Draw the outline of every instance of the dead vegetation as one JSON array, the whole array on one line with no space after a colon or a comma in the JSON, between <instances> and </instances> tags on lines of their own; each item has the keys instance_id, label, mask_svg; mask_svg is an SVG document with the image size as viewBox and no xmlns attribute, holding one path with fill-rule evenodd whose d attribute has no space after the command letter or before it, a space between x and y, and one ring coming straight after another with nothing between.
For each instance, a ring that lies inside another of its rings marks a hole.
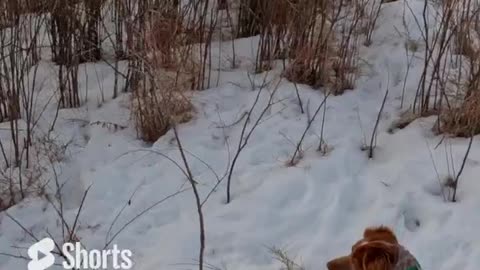
<instances>
[{"instance_id":1,"label":"dead vegetation","mask_svg":"<svg viewBox=\"0 0 480 270\"><path fill-rule=\"evenodd\" d=\"M330 90L335 94L342 94L345 90L353 89L356 76L356 68L360 21L366 19L361 12L362 3L342 1L325 1L303 0L295 1L281 0L279 1L259 1L257 7L261 16L255 18L258 23L255 29L260 35L256 66L257 72L261 72L272 68L276 60L281 60L285 70L284 75L290 81L309 85L315 88L324 88Z\"/></svg>"},{"instance_id":2,"label":"dead vegetation","mask_svg":"<svg viewBox=\"0 0 480 270\"><path fill-rule=\"evenodd\" d=\"M306 135L319 113L323 108L322 135L317 149L325 155L329 149L323 137L327 98L354 89L357 78L360 46L371 46L382 3L391 1L362 0L340 1L318 0L240 0L237 10L231 1L194 1L184 4L177 0L117 0L107 1L83 0L59 2L53 1L27 5L22 9L12 1L2 2L7 8L0 11L0 29L8 29L0 33L0 122L9 122L14 156L7 155L1 140L0 149L5 163L0 175L0 212L28 196L44 194L45 183L41 180L45 164L31 163L30 154L43 155L51 163L62 160L65 148L49 145L51 137L42 142L35 132L36 119L40 116L32 114L34 87L25 83L24 79L41 59L37 33L44 28L51 42L49 50L58 69L58 108L71 108L83 106L79 88L79 66L87 62L108 61L103 52L101 29L106 30L105 22L111 19L115 27L111 39L114 49L114 62L112 66L117 70L119 61L127 61L127 73L116 72L114 98L118 95L118 75L125 78L124 92L130 93L132 118L138 135L142 140L153 143L173 128L188 178L195 195L201 230L201 251L199 257L199 269L203 268L203 258L205 243L202 203L175 125L191 120L195 113L191 100L192 90L203 90L210 87L212 76L212 43L223 36L216 34L220 13L226 11L232 30L232 47L235 54L233 37L246 37L259 36L255 73L265 73L279 65L283 65L283 76L291 82L304 84L325 90L325 98L308 122L288 165L295 166L303 156L302 144ZM424 68L412 106L413 112L397 123L396 128L402 128L419 116L438 114L438 130L457 136L470 137L480 132L480 52L477 46L480 29L478 9L471 0L442 1L437 17L440 26L432 32L425 31ZM252 87L258 94L245 117L237 147L225 176L227 184L227 204L232 200L231 190L236 162L255 130L276 101L274 97L281 80L273 87ZM70 228L63 218L61 199L57 202L66 241L77 241L76 224L88 192L87 188L74 224ZM282 250L272 248L272 252L285 270L304 270L302 266L296 263ZM371 136L369 158L373 158L379 124L388 95L387 89ZM266 93L269 89L267 105L260 109L258 102ZM465 160L454 182L455 192L464 166ZM450 62L456 62L458 69L454 71L446 68ZM44 148L30 150L35 141L43 144ZM19 126L20 118L26 121L25 133ZM112 18L103 14L104 9L112 9ZM25 14L38 13L35 22ZM472 138L464 159L466 160L472 144ZM424 26L428 27L428 19L423 17ZM303 112L302 102L297 90L300 106ZM429 8L426 0L425 11ZM465 10L465 6L474 8Z\"/></svg>"},{"instance_id":3,"label":"dead vegetation","mask_svg":"<svg viewBox=\"0 0 480 270\"><path fill-rule=\"evenodd\" d=\"M139 137L148 142L154 142L171 129L174 124L187 122L196 114L190 99L192 91L210 88L212 80L212 43L223 40L221 20L225 15L231 30L232 47L235 55L234 38L259 36L254 71L261 73L282 65L283 76L291 82L304 84L325 90L326 94L339 95L354 88L359 72L358 67L360 47L371 45L383 4L391 1L360 0L342 1L314 0L286 0L190 1L184 4L177 0L160 1L150 0L72 0L60 2L56 0L28 1L23 6L13 1L3 1L0 19L0 91L0 121L10 123L14 157L7 156L4 144L0 143L0 149L7 168L29 166L30 147L35 139L34 127L38 116L32 113L34 87L23 80L42 59L39 33L45 34L50 43L47 49L56 65L58 88L58 108L82 107L83 101L79 87L80 66L86 62L109 61L102 46L104 40L110 40L114 50L112 67L117 69L120 61L128 62L126 73L116 72L113 98L119 95L120 76L125 82L121 91L130 93L132 118ZM417 117L438 115L438 131L464 137L480 133L480 109L479 6L472 0L425 2L424 15L433 8L437 11L432 19L438 23L433 29L429 27L429 17L416 18L420 27L425 27L424 35L425 47L423 69L408 121L399 121L397 128L403 128ZM27 128L25 134L20 132L21 120L26 120ZM111 22L113 29L107 29L107 22Z\"/></svg>"},{"instance_id":4,"label":"dead vegetation","mask_svg":"<svg viewBox=\"0 0 480 270\"><path fill-rule=\"evenodd\" d=\"M451 10L452 16L455 22L451 28L453 37L451 43L454 61L458 64L459 71L445 75L448 82L443 83L443 85L452 85L444 90L445 101L440 109L438 130L454 136L469 137L480 133L480 59L479 55L480 27L480 6L473 1L469 0L462 0L448 6Z\"/></svg>"},{"instance_id":5,"label":"dead vegetation","mask_svg":"<svg viewBox=\"0 0 480 270\"><path fill-rule=\"evenodd\" d=\"M479 110L480 97L479 92L480 67L479 50L480 27L479 23L480 7L475 1L469 0L443 1L433 2L425 1L421 18L414 15L417 26L422 30L422 41L424 46L423 61L423 67L414 100L411 106L411 112L404 112L409 117L404 117L392 125L391 131L398 128L403 128L419 117L426 117L435 115L439 118L434 128L437 133L446 133L452 136L468 137L480 133ZM404 98L402 94L402 107Z\"/></svg>"},{"instance_id":6,"label":"dead vegetation","mask_svg":"<svg viewBox=\"0 0 480 270\"><path fill-rule=\"evenodd\" d=\"M116 72L113 95L114 99L119 95L121 79L125 81L122 91L131 93L132 115L139 137L152 143L168 131L172 122L186 122L193 116L193 108L189 100L189 91L208 89L212 81L212 43L227 36L217 33L224 31L223 20L227 20L233 49L235 54L234 37L249 37L260 35L255 70L261 72L271 69L280 61L283 65L285 77L292 82L306 84L316 88L323 88L337 95L354 88L357 75L358 49L362 38L369 44L378 16L380 3L372 0L338 1L316 0L304 0L254 1L250 0L214 1L198 0L182 3L177 0L160 1L150 0L71 0L63 2L56 0L46 0L22 7L10 1L4 3L8 8L4 25L18 25L27 14L34 12L44 19L38 29L44 30L50 42L51 60L57 64L58 100L60 108L81 107L84 101L80 92L80 66L86 62L107 61L118 71L119 61L126 61L128 65L126 73ZM17 111L18 98L13 91L0 91L0 117L4 121ZM102 45L106 40L112 43L115 55L113 64L106 59ZM32 64L39 60L40 54L35 41L31 50ZM106 100L102 93L100 104ZM235 55L232 66L235 67Z\"/></svg>"},{"instance_id":7,"label":"dead vegetation","mask_svg":"<svg viewBox=\"0 0 480 270\"><path fill-rule=\"evenodd\" d=\"M309 85L315 88L324 88L336 95L340 94L355 87L355 82L358 75L358 50L361 44L361 40L365 39L364 45L370 43L380 12L381 3L377 1L359 0L351 1L301 0L295 1L281 0L279 1L259 1L254 6L259 11L248 13L257 15L247 21L242 29L250 29L250 34L259 34L260 38L257 55L256 71L260 72L271 69L278 61L283 63L285 77L290 81ZM248 6L253 3L246 3L240 7ZM255 23L255 27L250 26Z\"/></svg>"},{"instance_id":8,"label":"dead vegetation","mask_svg":"<svg viewBox=\"0 0 480 270\"><path fill-rule=\"evenodd\" d=\"M138 75L138 80L132 89L132 112L137 132L142 139L149 142L154 142L168 131L174 123L182 123L188 121L192 116L193 107L188 97L188 91L194 90L199 81L197 76L201 68L198 63L194 44L190 43L192 38L191 33L184 30L190 27L185 24L186 18L182 17L183 12L173 3L163 5L159 8L154 6L146 6L144 11L147 15L142 17L143 21L139 22L137 30L130 33L131 39L134 43L136 48L131 61L136 61L135 65L140 67L142 71Z\"/></svg>"},{"instance_id":9,"label":"dead vegetation","mask_svg":"<svg viewBox=\"0 0 480 270\"><path fill-rule=\"evenodd\" d=\"M270 252L279 263L281 263L282 270L305 270L304 266L298 263L293 259L291 257L284 249L277 248L275 247L271 247L273 248L269 248Z\"/></svg>"}]
</instances>

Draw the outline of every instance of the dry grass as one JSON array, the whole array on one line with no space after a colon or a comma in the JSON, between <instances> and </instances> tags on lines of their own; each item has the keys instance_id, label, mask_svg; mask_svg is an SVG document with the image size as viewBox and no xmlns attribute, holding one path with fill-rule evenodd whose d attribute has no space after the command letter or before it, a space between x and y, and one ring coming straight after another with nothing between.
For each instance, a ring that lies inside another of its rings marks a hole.
<instances>
[{"instance_id":1,"label":"dry grass","mask_svg":"<svg viewBox=\"0 0 480 270\"><path fill-rule=\"evenodd\" d=\"M157 76L155 85L160 86L159 88L152 85L141 85L138 87L147 87L151 90L143 90L137 89L132 95L132 112L136 127L139 137L148 142L154 142L168 131L171 127L173 123L181 123L189 121L192 117L193 107L188 97L182 89L176 83L175 74L165 72L160 70Z\"/></svg>"},{"instance_id":2,"label":"dry grass","mask_svg":"<svg viewBox=\"0 0 480 270\"><path fill-rule=\"evenodd\" d=\"M325 50L319 50L312 46L305 46L300 48L299 48L295 54L295 58L291 61L284 73L284 76L290 81L310 85L317 88L320 87L332 85L334 80L333 60L331 56L331 46L326 46ZM317 59L319 63L315 63L313 59Z\"/></svg>"},{"instance_id":3,"label":"dry grass","mask_svg":"<svg viewBox=\"0 0 480 270\"><path fill-rule=\"evenodd\" d=\"M45 194L45 188L48 182L45 178L44 174L47 169L37 164L30 169L25 168L21 169L17 168L8 168L0 173L0 212L18 203L27 197L33 197L40 196Z\"/></svg>"},{"instance_id":4,"label":"dry grass","mask_svg":"<svg viewBox=\"0 0 480 270\"><path fill-rule=\"evenodd\" d=\"M139 137L148 142L154 142L163 135L171 128L173 123L181 123L189 121L192 117L193 108L188 95L189 91L194 88L197 82L198 64L195 60L194 45L189 44L190 36L184 30L181 19L176 12L164 12L152 19L146 32L145 50L141 60L145 67L144 76L132 93L132 114Z\"/></svg>"},{"instance_id":5,"label":"dry grass","mask_svg":"<svg viewBox=\"0 0 480 270\"><path fill-rule=\"evenodd\" d=\"M364 3L360 1L319 1L304 0L299 2L288 12L290 20L288 27L288 55L291 60L285 71L285 76L291 81L307 84L316 88L325 87L337 96L347 90L355 87L358 54L360 21L365 18L360 7Z\"/></svg>"},{"instance_id":6,"label":"dry grass","mask_svg":"<svg viewBox=\"0 0 480 270\"><path fill-rule=\"evenodd\" d=\"M331 17L335 17L334 12L335 8L333 2L325 1L313 1L305 0L300 2L289 12L294 13L290 16L288 42L287 40L289 55L291 60L285 71L285 77L290 81L307 84L317 88L329 86L333 84L333 62L337 52L335 43L336 41L334 30L336 19Z\"/></svg>"},{"instance_id":7,"label":"dry grass","mask_svg":"<svg viewBox=\"0 0 480 270\"><path fill-rule=\"evenodd\" d=\"M464 137L469 137L473 135L480 134L480 94L478 90L469 97L465 99L461 106L452 109L447 111L441 115L441 131L455 136Z\"/></svg>"},{"instance_id":8,"label":"dry grass","mask_svg":"<svg viewBox=\"0 0 480 270\"><path fill-rule=\"evenodd\" d=\"M461 96L461 100L454 102L450 101L448 107L443 108L440 115L440 131L456 136L465 137L469 137L480 133L480 46L479 48L480 34L479 7L472 4L471 0L464 0L459 3L459 10L456 15L457 22L454 29L454 37L452 43L459 62L464 69L463 74L458 74L455 83L457 90L457 96Z\"/></svg>"},{"instance_id":9,"label":"dry grass","mask_svg":"<svg viewBox=\"0 0 480 270\"><path fill-rule=\"evenodd\" d=\"M282 264L282 270L305 270L305 267L300 264L299 264L293 259L292 259L286 251L275 247L270 248L271 255L273 255L276 260Z\"/></svg>"},{"instance_id":10,"label":"dry grass","mask_svg":"<svg viewBox=\"0 0 480 270\"><path fill-rule=\"evenodd\" d=\"M260 16L256 19L258 23L257 24L256 29L258 29L260 36L257 53L256 66L256 72L260 73L264 71L269 70L273 67L273 61L279 59L285 59L285 42L289 20L287 14L294 9L291 7L296 5L285 0L280 0L276 1L258 1L257 6L257 14L259 11Z\"/></svg>"}]
</instances>

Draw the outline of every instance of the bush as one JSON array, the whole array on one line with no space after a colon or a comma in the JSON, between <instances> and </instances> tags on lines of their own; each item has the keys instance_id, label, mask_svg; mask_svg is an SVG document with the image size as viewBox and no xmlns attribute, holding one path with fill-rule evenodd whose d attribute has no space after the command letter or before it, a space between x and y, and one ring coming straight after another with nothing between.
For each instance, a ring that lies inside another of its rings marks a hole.
<instances>
[{"instance_id":1,"label":"bush","mask_svg":"<svg viewBox=\"0 0 480 270\"><path fill-rule=\"evenodd\" d=\"M480 134L480 94L477 90L470 97L466 98L462 105L457 108L452 109L447 111L441 115L441 131L445 132L452 135L462 137L469 137L473 135Z\"/></svg>"},{"instance_id":2,"label":"bush","mask_svg":"<svg viewBox=\"0 0 480 270\"><path fill-rule=\"evenodd\" d=\"M174 123L184 123L192 118L193 107L188 96L188 91L194 89L197 82L198 69L195 60L194 45L187 42L191 36L185 31L178 13L172 12L164 12L160 17L152 17L146 30L146 40L140 37L137 41L145 45L144 50L136 55L144 70L141 75L142 78L132 91L132 111L138 136L148 142L154 142L168 131Z\"/></svg>"},{"instance_id":3,"label":"bush","mask_svg":"<svg viewBox=\"0 0 480 270\"><path fill-rule=\"evenodd\" d=\"M191 120L193 107L189 99L179 87L175 85L175 78L169 77L164 70L164 75L158 75L159 84L155 84L161 88L158 88L154 85L143 86L141 83L139 87L144 89L136 89L132 95L132 101L133 103L132 110L137 132L140 138L148 142L154 142L168 131L173 123L182 123Z\"/></svg>"}]
</instances>

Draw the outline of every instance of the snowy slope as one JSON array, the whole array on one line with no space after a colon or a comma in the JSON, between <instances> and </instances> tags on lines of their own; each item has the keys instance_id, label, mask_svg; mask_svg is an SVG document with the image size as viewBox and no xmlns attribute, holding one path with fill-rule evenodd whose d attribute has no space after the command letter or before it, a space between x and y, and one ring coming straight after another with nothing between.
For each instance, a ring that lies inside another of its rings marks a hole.
<instances>
[{"instance_id":1,"label":"snowy slope","mask_svg":"<svg viewBox=\"0 0 480 270\"><path fill-rule=\"evenodd\" d=\"M366 226L382 224L393 227L401 242L418 258L424 269L448 270L453 269L477 270L480 263L480 215L476 214L480 206L480 184L477 180L480 172L480 141L475 140L460 183L458 203L444 202L440 181L452 174L449 162L453 162L457 172L469 142L464 139L444 139L440 146L436 147L443 137L431 132L435 117L419 119L404 129L389 133L390 126L406 108L400 109L400 101L408 60L405 56L405 43L412 40L420 43L421 37L410 11L400 2L384 4L371 47L361 47L362 72L355 89L342 95L328 98L325 119L325 139L331 150L326 156L316 152L322 123L318 119L307 134L303 147L305 157L295 166L286 166L307 124L308 118L324 99L323 92L299 85L300 95L310 113L301 114L293 84L282 79L275 99L276 103L268 112L239 158L232 181L232 203L226 204L226 183L222 182L204 206L207 237L206 262L220 269L237 270L279 269L280 265L267 250L273 246L285 249L308 269L326 269L325 264L329 259L349 252L352 243L358 239ZM88 104L77 110L62 110L55 131L61 141L74 140L68 151L69 157L59 165L61 181L66 182L64 196L69 222L73 222L85 189L91 186L80 220L78 236L87 248L103 248L110 225L126 203L130 201L111 230L112 235L132 218L156 202L188 186L185 177L175 165L159 153L181 162L172 131L152 145L147 145L136 138L128 110L129 98L126 94L97 107L102 91L107 98L111 97L113 71L107 65L100 63L84 67L91 75L82 87L88 90ZM266 74L250 74L255 57L252 53L256 38L236 40L237 56L240 62L238 69L228 71L228 62L221 69L217 86L193 95L196 112L194 119L178 128L195 179L204 199L217 181L215 174L223 175L236 148L243 124L235 122L251 107ZM136 270L167 269L196 269L199 244L198 220L192 190L187 190L152 209L133 223L115 239L115 244L133 251ZM61 233L57 214L44 198L29 198L7 212L39 237L47 237L47 231L58 237ZM26 254L26 250L13 247L26 247L35 242L4 214L0 212L0 252L12 254ZM386 88L389 93L380 123L374 159L370 160L362 149L366 139L368 144ZM416 59L412 61L406 86L406 104L411 104L423 63L421 45ZM0 270L26 269L26 261L0 255ZM117 123L129 128L114 131L93 123L97 121ZM268 73L268 90L273 90L280 77L279 70ZM258 116L269 98L269 91L263 90L254 116ZM411 10L420 13L423 3L419 0L408 0ZM230 44L222 44L222 60L231 57ZM47 80L55 71L45 62L42 75ZM45 115L45 124L55 112L53 107ZM407 19L407 30L402 21L404 11ZM452 153L453 161L446 160Z\"/></svg>"}]
</instances>

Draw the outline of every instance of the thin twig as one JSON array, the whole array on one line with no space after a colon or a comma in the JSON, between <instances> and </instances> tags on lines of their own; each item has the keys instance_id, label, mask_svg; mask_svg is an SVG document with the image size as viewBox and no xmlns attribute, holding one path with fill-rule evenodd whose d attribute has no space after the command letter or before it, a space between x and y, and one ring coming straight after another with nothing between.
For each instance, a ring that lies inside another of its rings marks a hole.
<instances>
[{"instance_id":1,"label":"thin twig","mask_svg":"<svg viewBox=\"0 0 480 270\"><path fill-rule=\"evenodd\" d=\"M199 263L199 270L203 270L203 266L205 246L206 240L205 227L203 214L202 209L202 205L199 193L195 182L188 162L176 127L174 124L173 129L174 133L178 146L184 165L188 175L188 178L192 187L193 192L195 197L196 205L198 214L200 231L200 242Z\"/></svg>"},{"instance_id":2,"label":"thin twig","mask_svg":"<svg viewBox=\"0 0 480 270\"><path fill-rule=\"evenodd\" d=\"M454 192L452 198L452 202L456 202L456 196L458 187L458 183L461 175L463 171L467 160L471 149L474 138L473 134L470 138L469 144L466 152L463 159L461 167L457 175L456 176L454 183Z\"/></svg>"}]
</instances>

